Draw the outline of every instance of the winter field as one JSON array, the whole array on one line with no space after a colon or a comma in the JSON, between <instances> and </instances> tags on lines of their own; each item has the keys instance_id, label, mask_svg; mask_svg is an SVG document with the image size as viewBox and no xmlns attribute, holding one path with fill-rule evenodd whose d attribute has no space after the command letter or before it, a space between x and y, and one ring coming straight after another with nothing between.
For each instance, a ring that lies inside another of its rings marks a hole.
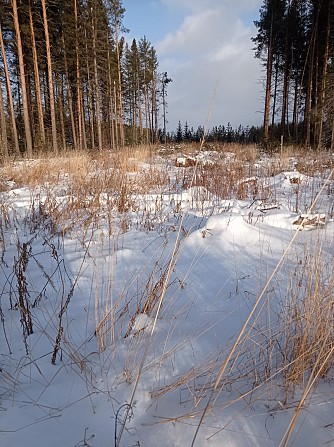
<instances>
[{"instance_id":1,"label":"winter field","mask_svg":"<svg viewBox=\"0 0 334 447\"><path fill-rule=\"evenodd\" d=\"M334 154L284 148L282 153L264 154L255 146L196 146L125 149L118 153L80 154L13 162L0 169L0 446L65 447L264 446L334 446L334 273Z\"/></svg>"}]
</instances>

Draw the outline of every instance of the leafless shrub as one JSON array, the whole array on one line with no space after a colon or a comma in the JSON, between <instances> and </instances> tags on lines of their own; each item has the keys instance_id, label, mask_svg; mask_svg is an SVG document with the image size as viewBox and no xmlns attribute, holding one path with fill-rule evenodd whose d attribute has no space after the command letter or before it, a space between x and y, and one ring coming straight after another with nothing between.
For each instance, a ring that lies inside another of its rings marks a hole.
<instances>
[{"instance_id":1,"label":"leafless shrub","mask_svg":"<svg viewBox=\"0 0 334 447\"><path fill-rule=\"evenodd\" d=\"M16 260L14 257L14 268L17 284L18 303L17 301L16 305L20 312L21 317L20 321L22 326L23 338L27 354L28 354L28 349L27 340L28 336L33 333L33 324L32 320L30 299L28 288L28 283L25 275L30 257L31 257L31 243L24 243L21 245L19 241L17 244L17 252L18 256Z\"/></svg>"}]
</instances>

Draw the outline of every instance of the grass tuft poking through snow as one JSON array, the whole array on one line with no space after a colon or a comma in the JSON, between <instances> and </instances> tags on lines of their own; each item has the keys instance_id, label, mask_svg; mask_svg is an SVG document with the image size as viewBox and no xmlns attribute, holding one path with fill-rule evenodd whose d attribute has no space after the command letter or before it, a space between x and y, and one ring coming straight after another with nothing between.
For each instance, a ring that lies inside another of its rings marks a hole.
<instances>
[{"instance_id":1,"label":"grass tuft poking through snow","mask_svg":"<svg viewBox=\"0 0 334 447\"><path fill-rule=\"evenodd\" d=\"M290 146L278 154L263 154L257 146L202 144L165 148L148 146L94 154L69 152L58 157L9 162L1 168L0 195L0 444L5 447L14 445L55 446L141 445L247 446L329 445L334 439L333 373L334 369L334 257L334 204L333 155L327 152L309 152Z\"/></svg>"}]
</instances>

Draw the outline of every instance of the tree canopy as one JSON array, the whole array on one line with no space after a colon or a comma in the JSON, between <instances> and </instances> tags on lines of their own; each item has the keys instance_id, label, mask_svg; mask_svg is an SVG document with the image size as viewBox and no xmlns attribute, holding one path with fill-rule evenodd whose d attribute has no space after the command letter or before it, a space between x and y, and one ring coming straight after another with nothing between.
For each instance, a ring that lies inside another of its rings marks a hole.
<instances>
[{"instance_id":1,"label":"tree canopy","mask_svg":"<svg viewBox=\"0 0 334 447\"><path fill-rule=\"evenodd\" d=\"M334 144L334 115L333 102L334 96L333 83L334 7L331 0L265 0L259 12L259 19L254 22L257 29L257 35L253 38L255 57L260 59L263 63L266 75L265 84L265 96L263 130L264 140L282 136L287 139L304 143L309 147L316 147L325 146L333 148Z\"/></svg>"},{"instance_id":2,"label":"tree canopy","mask_svg":"<svg viewBox=\"0 0 334 447\"><path fill-rule=\"evenodd\" d=\"M64 148L89 149L117 148L123 145L157 141L158 135L159 111L161 107L162 78L158 71L158 59L155 49L145 36L129 45L125 40L126 30L123 24L125 10L121 0L0 0L0 133L3 159L12 153L32 155L33 151L57 151Z\"/></svg>"}]
</instances>

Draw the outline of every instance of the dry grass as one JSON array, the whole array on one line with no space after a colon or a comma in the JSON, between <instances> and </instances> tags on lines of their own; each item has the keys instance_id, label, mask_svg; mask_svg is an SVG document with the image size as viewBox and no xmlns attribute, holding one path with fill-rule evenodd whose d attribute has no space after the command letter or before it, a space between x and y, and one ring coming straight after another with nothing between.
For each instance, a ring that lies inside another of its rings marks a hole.
<instances>
[{"instance_id":1,"label":"dry grass","mask_svg":"<svg viewBox=\"0 0 334 447\"><path fill-rule=\"evenodd\" d=\"M197 161L194 166L175 168L175 155L157 161L157 151L151 147L128 148L115 153L90 154L82 153L68 153L56 159L50 158L6 164L2 169L1 190L7 189L7 181L15 182L16 186L30 188L32 200L24 223L31 233L42 231L50 237L76 237L85 248L85 256L95 262L93 283L96 335L99 350L103 351L116 343L115 326L119 326L123 336L134 335L133 348L142 353L136 344L145 343L146 338L133 333L136 319L141 313L153 319L158 314L177 256L177 249L172 252L171 258L162 259L160 251L155 261L146 265L132 277L117 296L113 296L114 278L113 264L108 265L108 271L104 272L90 245L93 235L107 225L110 256L115 253L120 236L133 226L144 231L163 228L163 223L173 216L181 216L179 231L182 236L182 191L191 188L191 206L204 214L211 213L226 200L261 200L264 205L276 202L276 189L269 181L275 174L296 169L307 176L319 176L319 184L296 183L290 209L297 210L306 206L306 192L314 187L314 195L333 165L332 156L326 153L316 154L290 147L270 158L260 152L258 146L225 145L201 147L189 144L176 150L196 159L200 151L208 150L214 159L210 165ZM289 263L295 267L275 322L264 317L268 301L262 304L262 295L251 311L251 317L238 336L227 345L209 353L207 358L165 385L153 390L152 397L157 399L184 388L193 401L193 409L188 416L199 416L222 406L219 396L227 389L237 389L241 400L262 386L270 386L273 378L281 377L286 402L297 388L308 389L313 380L329 377L333 368L334 324L333 318L334 262L322 249L322 241L315 241L320 250L315 251L306 247L300 258L290 256ZM54 346L54 362L63 343L73 362L92 374L86 358L73 343L62 341L63 322L59 316L59 330ZM0 243L2 260L6 252L5 234L14 224L15 217L8 202L2 201L0 207ZM24 252L21 246L16 272L21 292L20 308L23 316L30 305L29 298L24 292L28 287L24 273ZM136 357L127 364L129 382L139 367L141 360ZM58 315L65 314L72 289L62 299ZM165 200L169 195L174 197L176 206L165 209ZM176 353L171 351L158 361L159 365ZM104 285L98 284L101 272L106 279ZM200 403L207 402L204 412L199 411ZM332 186L328 184L328 195L332 194ZM101 239L101 254L104 243Z\"/></svg>"},{"instance_id":2,"label":"dry grass","mask_svg":"<svg viewBox=\"0 0 334 447\"><path fill-rule=\"evenodd\" d=\"M279 325L284 328L282 344L282 368L284 372L286 384L293 389L297 386L304 386L313 370L316 374L321 364L320 377L325 377L334 365L334 356L326 357L334 345L334 303L333 299L334 287L334 278L333 273L334 259L328 259L328 255L322 252L321 240L315 245L319 247L316 253L308 250L297 264L291 277L285 304L280 317ZM321 360L327 358L326 363Z\"/></svg>"}]
</instances>

